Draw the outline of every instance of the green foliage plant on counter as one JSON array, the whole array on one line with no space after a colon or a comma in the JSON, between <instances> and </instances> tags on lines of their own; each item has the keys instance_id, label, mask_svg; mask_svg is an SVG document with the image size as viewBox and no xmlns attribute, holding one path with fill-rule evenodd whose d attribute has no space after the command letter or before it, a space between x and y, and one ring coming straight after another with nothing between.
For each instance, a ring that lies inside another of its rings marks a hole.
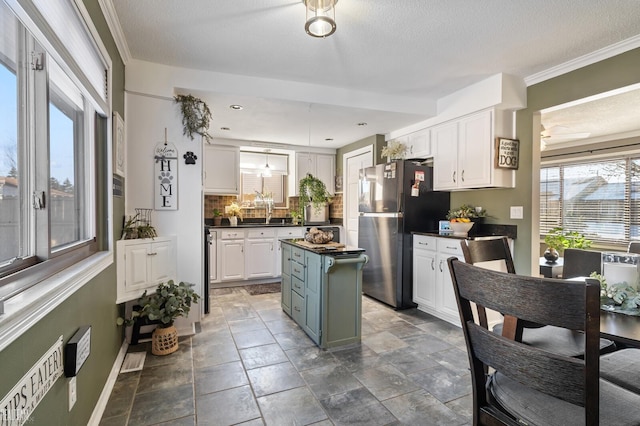
<instances>
[{"instance_id":1,"label":"green foliage plant on counter","mask_svg":"<svg viewBox=\"0 0 640 426\"><path fill-rule=\"evenodd\" d=\"M588 239L582 234L576 231L566 231L561 227L555 227L545 236L544 241L549 248L554 249L561 253L567 248L571 248L586 249L591 247L592 241Z\"/></svg>"},{"instance_id":2,"label":"green foliage plant on counter","mask_svg":"<svg viewBox=\"0 0 640 426\"><path fill-rule=\"evenodd\" d=\"M121 239L132 239L153 238L157 237L157 232L153 226L145 224L139 225L138 224L139 213L125 221L123 228L122 235Z\"/></svg>"},{"instance_id":3,"label":"green foliage plant on counter","mask_svg":"<svg viewBox=\"0 0 640 426\"><path fill-rule=\"evenodd\" d=\"M210 124L212 118L212 114L206 102L192 95L176 95L174 98L175 102L179 104L182 115L183 134L194 140L194 134L198 134L202 136L207 143L211 143L213 137L208 132Z\"/></svg>"},{"instance_id":4,"label":"green foliage plant on counter","mask_svg":"<svg viewBox=\"0 0 640 426\"><path fill-rule=\"evenodd\" d=\"M139 318L146 317L152 321L160 321L159 327L164 328L172 326L176 318L189 316L190 308L192 303L196 303L200 297L193 289L194 284L182 282L175 284L174 280L170 280L166 283L160 283L154 293L148 294L146 290L138 300L138 304L143 309L132 312L132 317L128 319L118 318L117 322L118 326L123 324L132 325Z\"/></svg>"},{"instance_id":5,"label":"green foliage plant on counter","mask_svg":"<svg viewBox=\"0 0 640 426\"><path fill-rule=\"evenodd\" d=\"M487 213L485 209L477 208L467 204L464 204L459 207L448 211L446 218L450 220L453 219L473 219L477 218L486 217Z\"/></svg>"},{"instance_id":6,"label":"green foliage plant on counter","mask_svg":"<svg viewBox=\"0 0 640 426\"><path fill-rule=\"evenodd\" d=\"M308 173L305 177L300 180L299 185L299 203L301 208L309 204L311 204L316 211L319 212L325 204L331 202L332 198L325 185L321 180Z\"/></svg>"}]
</instances>

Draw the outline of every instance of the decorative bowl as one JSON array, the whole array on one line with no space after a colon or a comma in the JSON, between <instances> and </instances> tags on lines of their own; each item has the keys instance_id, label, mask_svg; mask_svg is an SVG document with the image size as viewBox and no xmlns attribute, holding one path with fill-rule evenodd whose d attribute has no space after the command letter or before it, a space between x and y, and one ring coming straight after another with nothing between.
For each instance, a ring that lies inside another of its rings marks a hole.
<instances>
[{"instance_id":1,"label":"decorative bowl","mask_svg":"<svg viewBox=\"0 0 640 426\"><path fill-rule=\"evenodd\" d=\"M472 222L451 222L450 224L450 228L453 232L454 237L455 236L467 236L469 230L473 227L474 223Z\"/></svg>"}]
</instances>

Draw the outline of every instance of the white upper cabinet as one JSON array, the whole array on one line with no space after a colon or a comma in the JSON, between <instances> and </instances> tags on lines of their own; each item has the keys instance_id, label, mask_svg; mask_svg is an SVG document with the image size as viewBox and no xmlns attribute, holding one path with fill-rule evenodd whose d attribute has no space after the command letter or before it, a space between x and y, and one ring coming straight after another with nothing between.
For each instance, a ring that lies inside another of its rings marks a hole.
<instances>
[{"instance_id":1,"label":"white upper cabinet","mask_svg":"<svg viewBox=\"0 0 640 426\"><path fill-rule=\"evenodd\" d=\"M204 192L207 194L230 195L239 193L239 148L230 146L212 145L206 144L204 151L205 156L204 163Z\"/></svg>"},{"instance_id":2,"label":"white upper cabinet","mask_svg":"<svg viewBox=\"0 0 640 426\"><path fill-rule=\"evenodd\" d=\"M515 172L510 169L497 169L494 164L496 137L508 137L512 134L510 126L511 120L510 112L495 110L487 110L473 114L431 128L431 139L434 150L434 190L457 190L479 188L504 187L513 187Z\"/></svg>"},{"instance_id":3,"label":"white upper cabinet","mask_svg":"<svg viewBox=\"0 0 640 426\"><path fill-rule=\"evenodd\" d=\"M426 128L408 135L406 145L407 143L408 150L405 158L426 158L431 156L431 152L430 129Z\"/></svg>"},{"instance_id":4,"label":"white upper cabinet","mask_svg":"<svg viewBox=\"0 0 640 426\"><path fill-rule=\"evenodd\" d=\"M303 153L298 152L296 155L296 176L295 195L298 195L299 188L298 187L299 181L309 173L318 178L324 183L329 193L334 194L335 174L335 155L329 154Z\"/></svg>"}]
</instances>

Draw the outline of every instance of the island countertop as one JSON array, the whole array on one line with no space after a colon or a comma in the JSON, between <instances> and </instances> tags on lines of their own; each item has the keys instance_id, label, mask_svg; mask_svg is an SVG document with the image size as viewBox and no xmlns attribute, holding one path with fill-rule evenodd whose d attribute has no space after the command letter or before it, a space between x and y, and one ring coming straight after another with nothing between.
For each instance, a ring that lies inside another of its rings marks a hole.
<instances>
[{"instance_id":1,"label":"island countertop","mask_svg":"<svg viewBox=\"0 0 640 426\"><path fill-rule=\"evenodd\" d=\"M280 241L318 254L337 256L345 257L350 256L356 256L366 251L362 248L350 246L347 246L341 243L330 242L325 244L317 244L311 243L302 239L284 239Z\"/></svg>"}]
</instances>

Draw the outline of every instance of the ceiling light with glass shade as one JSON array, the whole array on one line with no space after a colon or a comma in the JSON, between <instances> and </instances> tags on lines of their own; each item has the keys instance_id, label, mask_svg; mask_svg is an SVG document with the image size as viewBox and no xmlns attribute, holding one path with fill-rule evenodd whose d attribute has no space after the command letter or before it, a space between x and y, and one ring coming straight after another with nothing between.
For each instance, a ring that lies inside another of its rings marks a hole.
<instances>
[{"instance_id":1,"label":"ceiling light with glass shade","mask_svg":"<svg viewBox=\"0 0 640 426\"><path fill-rule=\"evenodd\" d=\"M272 177L272 173L271 169L269 165L269 154L270 150L266 150L266 164L263 169L261 174L263 178L264 177Z\"/></svg>"},{"instance_id":2,"label":"ceiling light with glass shade","mask_svg":"<svg viewBox=\"0 0 640 426\"><path fill-rule=\"evenodd\" d=\"M302 0L306 7L306 20L305 29L308 34L314 37L323 38L329 36L334 33L336 29L335 16L335 6L338 0Z\"/></svg>"}]
</instances>

